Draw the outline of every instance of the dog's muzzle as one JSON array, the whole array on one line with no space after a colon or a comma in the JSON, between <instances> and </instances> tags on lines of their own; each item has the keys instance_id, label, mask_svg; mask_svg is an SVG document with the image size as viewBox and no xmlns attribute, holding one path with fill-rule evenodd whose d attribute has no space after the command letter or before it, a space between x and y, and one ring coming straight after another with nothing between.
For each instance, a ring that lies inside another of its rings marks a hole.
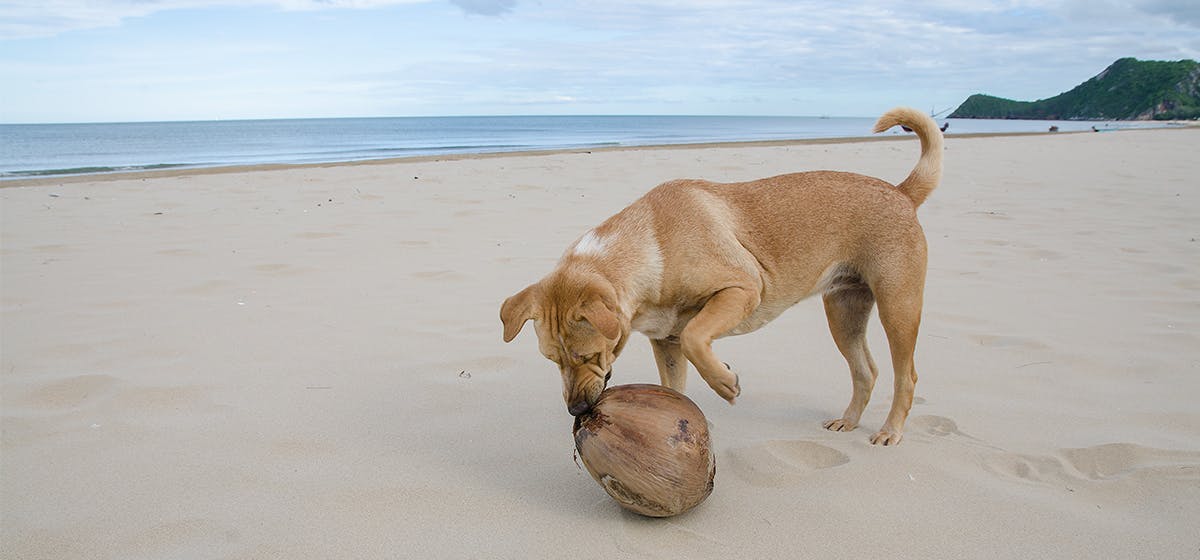
<instances>
[{"instance_id":1,"label":"dog's muzzle","mask_svg":"<svg viewBox=\"0 0 1200 560\"><path fill-rule=\"evenodd\" d=\"M590 411L591 405L585 400L579 400L569 406L568 409L569 414L576 417L583 415Z\"/></svg>"},{"instance_id":2,"label":"dog's muzzle","mask_svg":"<svg viewBox=\"0 0 1200 560\"><path fill-rule=\"evenodd\" d=\"M592 403L585 398L582 398L568 405L568 412L573 416L577 417L587 413L591 410ZM604 376L604 385L602 389L606 388L608 382L612 376L612 372L611 370Z\"/></svg>"}]
</instances>

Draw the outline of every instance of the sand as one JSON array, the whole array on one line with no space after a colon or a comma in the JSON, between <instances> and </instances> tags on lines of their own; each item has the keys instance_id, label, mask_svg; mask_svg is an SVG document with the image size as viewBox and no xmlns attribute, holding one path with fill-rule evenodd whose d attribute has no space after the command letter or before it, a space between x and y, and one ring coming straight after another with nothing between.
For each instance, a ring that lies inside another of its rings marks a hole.
<instances>
[{"instance_id":1,"label":"sand","mask_svg":"<svg viewBox=\"0 0 1200 560\"><path fill-rule=\"evenodd\" d=\"M903 444L891 449L868 445L889 407L891 371L877 319L869 336L883 374L861 428L847 434L824 431L820 421L838 416L849 398L850 376L828 333L818 300L805 301L757 333L717 341L717 354L740 370L743 393L735 406L726 405L692 373L688 393L710 419L718 463L715 492L697 510L658 521L623 512L577 465L556 369L539 355L531 329L506 346L497 313L503 299L544 275L571 240L656 184L678 176L733 181L813 168L851 170L898 182L917 160L917 140L613 151L165 174L6 183L1 189L0 556L7 558L1196 558L1200 548L1200 247L1200 128L1102 133L947 139L945 180L919 212L931 246L925 316L917 352L918 392ZM613 383L657 382L649 344L637 334L616 364Z\"/></svg>"}]
</instances>

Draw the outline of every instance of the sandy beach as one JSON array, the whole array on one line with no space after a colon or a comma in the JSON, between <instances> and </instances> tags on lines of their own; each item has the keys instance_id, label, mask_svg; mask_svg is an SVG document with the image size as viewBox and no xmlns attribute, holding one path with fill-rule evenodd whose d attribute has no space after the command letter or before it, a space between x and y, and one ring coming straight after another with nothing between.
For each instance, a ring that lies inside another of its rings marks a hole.
<instances>
[{"instance_id":1,"label":"sandy beach","mask_svg":"<svg viewBox=\"0 0 1200 560\"><path fill-rule=\"evenodd\" d=\"M283 558L1195 558L1200 555L1200 162L1200 127L1103 133L946 138L944 182L919 211L931 247L925 309L916 359L920 380L903 444L885 449L867 443L890 404L891 369L878 320L869 329L882 377L859 430L830 433L820 423L841 414L851 391L848 370L830 337L819 299L805 301L757 333L717 341L717 350L741 372L742 396L730 407L691 373L688 394L708 415L717 459L715 491L699 508L673 519L646 519L621 510L573 460L571 430L556 369L540 355L531 329L504 345L497 311L503 299L544 275L576 237L662 181L685 176L729 182L815 168L854 171L898 182L919 157L916 138L871 142L709 146L397 161L354 165L168 172L0 183L0 557L16 559ZM658 381L646 338L636 334L615 366L613 384Z\"/></svg>"}]
</instances>

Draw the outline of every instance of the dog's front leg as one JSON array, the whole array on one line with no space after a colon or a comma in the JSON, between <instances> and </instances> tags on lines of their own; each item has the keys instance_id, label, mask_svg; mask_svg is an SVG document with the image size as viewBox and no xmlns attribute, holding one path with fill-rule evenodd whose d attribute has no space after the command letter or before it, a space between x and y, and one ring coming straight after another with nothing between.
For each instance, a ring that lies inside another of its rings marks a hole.
<instances>
[{"instance_id":1,"label":"dog's front leg","mask_svg":"<svg viewBox=\"0 0 1200 560\"><path fill-rule=\"evenodd\" d=\"M681 345L677 338L673 337L669 339L652 339L651 343L658 368L662 385L680 392L684 391L686 385L687 363L684 358Z\"/></svg>"},{"instance_id":2,"label":"dog's front leg","mask_svg":"<svg viewBox=\"0 0 1200 560\"><path fill-rule=\"evenodd\" d=\"M712 296L697 315L688 323L681 334L681 344L684 355L696 368L701 376L715 392L732 404L740 392L739 378L714 355L711 346L713 340L731 330L748 317L759 304L760 298L757 291L741 287L732 287L721 290Z\"/></svg>"}]
</instances>

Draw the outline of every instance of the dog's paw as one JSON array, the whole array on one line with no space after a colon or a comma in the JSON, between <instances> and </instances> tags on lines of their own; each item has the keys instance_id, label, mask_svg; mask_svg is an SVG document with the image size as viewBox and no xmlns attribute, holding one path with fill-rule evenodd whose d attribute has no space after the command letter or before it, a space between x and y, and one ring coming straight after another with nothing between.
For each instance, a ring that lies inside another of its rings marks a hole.
<instances>
[{"instance_id":1,"label":"dog's paw","mask_svg":"<svg viewBox=\"0 0 1200 560\"><path fill-rule=\"evenodd\" d=\"M870 439L871 444L875 445L892 446L898 445L902 438L902 432L897 430L891 430L885 427L873 435Z\"/></svg>"},{"instance_id":2,"label":"dog's paw","mask_svg":"<svg viewBox=\"0 0 1200 560\"><path fill-rule=\"evenodd\" d=\"M733 375L733 380L734 384L733 389L733 397L740 396L741 391L740 384L740 377L735 372ZM727 362L722 362L728 370L732 373L732 368ZM730 404L734 404L734 398L729 398L727 399Z\"/></svg>"},{"instance_id":3,"label":"dog's paw","mask_svg":"<svg viewBox=\"0 0 1200 560\"><path fill-rule=\"evenodd\" d=\"M741 391L740 386L740 379L736 374L732 374L733 380L732 386L724 384L721 389L717 391L719 395L727 401L730 405L734 405L737 397L739 396Z\"/></svg>"},{"instance_id":4,"label":"dog's paw","mask_svg":"<svg viewBox=\"0 0 1200 560\"><path fill-rule=\"evenodd\" d=\"M853 430L857 427L857 423L843 418L830 420L823 423L824 428L831 431L846 432Z\"/></svg>"},{"instance_id":5,"label":"dog's paw","mask_svg":"<svg viewBox=\"0 0 1200 560\"><path fill-rule=\"evenodd\" d=\"M720 396L730 404L735 404L736 397L740 395L740 380L738 376L732 372L728 372L727 375L718 380L714 383L710 383L710 387Z\"/></svg>"}]
</instances>

